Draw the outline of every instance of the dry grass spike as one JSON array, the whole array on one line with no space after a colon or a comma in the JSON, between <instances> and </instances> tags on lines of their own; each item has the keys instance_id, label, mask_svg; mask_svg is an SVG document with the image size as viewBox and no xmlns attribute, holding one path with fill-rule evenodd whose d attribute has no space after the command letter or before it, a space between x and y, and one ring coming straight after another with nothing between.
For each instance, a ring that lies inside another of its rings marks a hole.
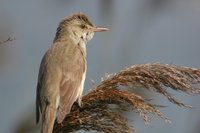
<instances>
[{"instance_id":1,"label":"dry grass spike","mask_svg":"<svg viewBox=\"0 0 200 133\"><path fill-rule=\"evenodd\" d=\"M183 103L177 100L166 90L170 88L176 91L179 91L190 94L196 94L200 93L200 90L193 85L200 83L200 70L192 68L156 63L152 64L148 64L136 65L126 68L115 74L107 76L99 85L93 87L87 94L83 96L82 100L83 104L82 108L79 108L75 103L72 109L70 114L67 115L62 125L55 123L54 128L54 133L73 132L79 130L95 130L100 132L109 133L132 133L134 129L128 122L128 119L118 112L109 106L109 105L113 104L118 106L121 111L128 110L130 107L140 115L146 124L149 124L151 119L149 114L153 114L163 119L168 123L172 123L169 119L163 115L155 105L150 103L140 96L132 92L126 91L120 87L124 86L136 88L143 88L154 91L161 94L165 97L171 102L178 106L183 107L191 108L191 106Z\"/></svg>"}]
</instances>

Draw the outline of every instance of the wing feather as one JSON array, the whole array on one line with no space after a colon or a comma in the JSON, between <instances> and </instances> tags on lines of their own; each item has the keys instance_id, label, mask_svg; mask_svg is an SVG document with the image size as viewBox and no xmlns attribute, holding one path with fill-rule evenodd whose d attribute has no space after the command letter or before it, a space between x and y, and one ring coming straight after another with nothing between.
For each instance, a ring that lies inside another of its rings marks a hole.
<instances>
[{"instance_id":1,"label":"wing feather","mask_svg":"<svg viewBox=\"0 0 200 133\"><path fill-rule=\"evenodd\" d=\"M40 118L40 105L41 107L40 98L41 84L41 80L43 76L43 68L44 70L43 59L40 66L40 68L38 76L38 80L36 94L36 123L38 123Z\"/></svg>"},{"instance_id":2,"label":"wing feather","mask_svg":"<svg viewBox=\"0 0 200 133\"><path fill-rule=\"evenodd\" d=\"M83 55L81 50L79 49L77 49L76 53L74 53L73 61L70 62L70 66L68 63L68 66L64 66L63 71L63 77L60 86L60 101L59 108L57 114L57 119L58 123L60 123L64 120L65 116L69 113L73 104L77 99L81 89L82 91L81 84L82 80L86 80L83 78L83 74L85 71L85 60L84 55Z\"/></svg>"}]
</instances>

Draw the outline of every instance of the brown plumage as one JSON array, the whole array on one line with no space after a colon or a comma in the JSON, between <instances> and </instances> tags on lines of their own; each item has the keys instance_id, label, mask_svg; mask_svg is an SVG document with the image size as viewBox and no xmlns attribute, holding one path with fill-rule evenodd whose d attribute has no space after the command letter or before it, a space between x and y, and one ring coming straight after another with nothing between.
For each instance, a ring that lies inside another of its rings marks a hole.
<instances>
[{"instance_id":1,"label":"brown plumage","mask_svg":"<svg viewBox=\"0 0 200 133\"><path fill-rule=\"evenodd\" d=\"M43 58L41 63L39 72L37 89L36 104L36 119L37 123L39 122L40 112L41 110L42 118L42 128L41 133L52 133L52 130L55 118L57 117L58 123L61 123L65 117L65 115L69 113L74 102L77 100L80 107L81 105L81 97L84 85L86 69L86 43L93 38L94 32L108 30L105 28L95 28L92 24L84 14L78 13L66 18L62 21L60 23L57 29L57 32L53 44L46 53Z\"/></svg>"}]
</instances>

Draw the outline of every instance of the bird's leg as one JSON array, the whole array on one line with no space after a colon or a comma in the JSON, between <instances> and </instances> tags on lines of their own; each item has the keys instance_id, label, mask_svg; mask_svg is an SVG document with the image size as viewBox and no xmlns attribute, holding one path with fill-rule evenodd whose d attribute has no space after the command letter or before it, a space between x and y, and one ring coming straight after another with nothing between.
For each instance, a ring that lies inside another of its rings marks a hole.
<instances>
[{"instance_id":1,"label":"bird's leg","mask_svg":"<svg viewBox=\"0 0 200 133\"><path fill-rule=\"evenodd\" d=\"M82 98L80 96L78 99L78 104L81 109L82 107Z\"/></svg>"},{"instance_id":2,"label":"bird's leg","mask_svg":"<svg viewBox=\"0 0 200 133\"><path fill-rule=\"evenodd\" d=\"M65 126L64 125L62 121L60 124L59 124L61 128Z\"/></svg>"},{"instance_id":3,"label":"bird's leg","mask_svg":"<svg viewBox=\"0 0 200 133\"><path fill-rule=\"evenodd\" d=\"M82 107L82 103L81 98L78 98L76 102L74 103L79 111L82 112L83 108Z\"/></svg>"}]
</instances>

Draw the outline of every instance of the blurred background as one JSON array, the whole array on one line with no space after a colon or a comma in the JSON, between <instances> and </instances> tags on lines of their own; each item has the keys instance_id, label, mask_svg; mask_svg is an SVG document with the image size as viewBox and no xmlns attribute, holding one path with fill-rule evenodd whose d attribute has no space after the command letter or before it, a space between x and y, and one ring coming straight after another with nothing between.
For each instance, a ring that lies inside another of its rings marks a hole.
<instances>
[{"instance_id":1,"label":"blurred background","mask_svg":"<svg viewBox=\"0 0 200 133\"><path fill-rule=\"evenodd\" d=\"M60 20L64 17L76 12L82 12L86 13L95 25L108 27L111 31L96 34L94 38L87 46L87 53L88 67L85 91L92 86L92 79L97 84L106 73L114 73L125 67L135 64L158 62L200 68L200 0L108 0L52 0L0 0L0 37L13 35L16 39L15 41L5 45L0 45L0 133L34 133L39 132L39 126L35 124L35 96L38 72L41 59L43 55L50 46L54 38L57 26ZM172 119L173 123L170 125L159 119L154 116L153 117L151 126L145 126L143 122L136 114L132 114L133 117L129 117L138 133L155 133L153 132L167 133L171 132L176 133L200 133L200 96L191 96L173 92L174 96L186 103L190 104L196 107L195 109L185 109L179 108L171 104L165 99L159 95L148 92L144 92L145 97L153 99L152 103L161 104L168 107L160 109L164 114Z\"/></svg>"}]
</instances>

